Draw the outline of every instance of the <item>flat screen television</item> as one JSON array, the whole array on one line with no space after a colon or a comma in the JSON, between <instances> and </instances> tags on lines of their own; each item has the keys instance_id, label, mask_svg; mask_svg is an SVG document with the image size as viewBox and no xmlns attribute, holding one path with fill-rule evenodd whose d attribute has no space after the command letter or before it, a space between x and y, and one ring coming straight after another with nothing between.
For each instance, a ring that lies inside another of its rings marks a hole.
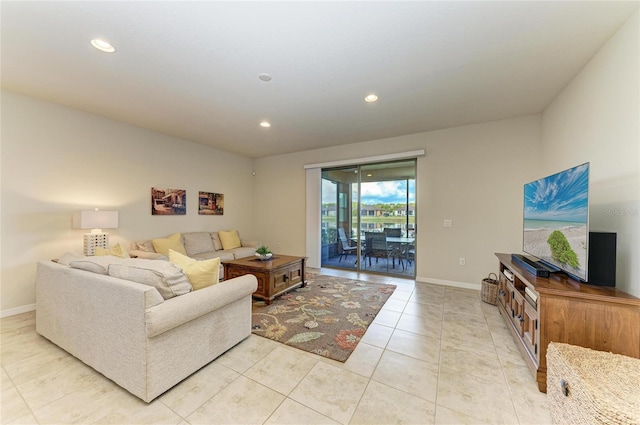
<instances>
[{"instance_id":1,"label":"flat screen television","mask_svg":"<svg viewBox=\"0 0 640 425\"><path fill-rule=\"evenodd\" d=\"M575 279L586 282L588 278L588 246L589 236L588 213L589 163L585 163L524 185L523 244L523 251L535 257L554 270L563 271Z\"/></svg>"}]
</instances>

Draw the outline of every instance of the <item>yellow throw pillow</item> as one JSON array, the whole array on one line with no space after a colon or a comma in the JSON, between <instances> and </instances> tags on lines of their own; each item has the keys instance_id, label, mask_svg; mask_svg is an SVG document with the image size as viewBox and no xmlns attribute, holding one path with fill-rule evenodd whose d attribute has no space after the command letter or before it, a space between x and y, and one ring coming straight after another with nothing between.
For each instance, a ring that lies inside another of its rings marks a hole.
<instances>
[{"instance_id":1,"label":"yellow throw pillow","mask_svg":"<svg viewBox=\"0 0 640 425\"><path fill-rule=\"evenodd\" d=\"M122 258L130 258L127 250L119 243L118 244L108 249L97 247L95 250L95 256L103 256L110 255Z\"/></svg>"},{"instance_id":2,"label":"yellow throw pillow","mask_svg":"<svg viewBox=\"0 0 640 425\"><path fill-rule=\"evenodd\" d=\"M235 229L230 231L219 231L218 233L222 246L224 250L232 249L241 247L241 243L238 232Z\"/></svg>"},{"instance_id":3,"label":"yellow throw pillow","mask_svg":"<svg viewBox=\"0 0 640 425\"><path fill-rule=\"evenodd\" d=\"M154 239L152 241L153 246L156 252L169 257L169 250L171 249L184 255L186 255L185 249L181 241L181 233L177 233L166 238L162 238Z\"/></svg>"},{"instance_id":4,"label":"yellow throw pillow","mask_svg":"<svg viewBox=\"0 0 640 425\"><path fill-rule=\"evenodd\" d=\"M169 261L181 267L187 276L194 290L200 289L219 283L219 274L220 258L216 258L207 260L198 260L194 259L170 249L169 252Z\"/></svg>"}]
</instances>

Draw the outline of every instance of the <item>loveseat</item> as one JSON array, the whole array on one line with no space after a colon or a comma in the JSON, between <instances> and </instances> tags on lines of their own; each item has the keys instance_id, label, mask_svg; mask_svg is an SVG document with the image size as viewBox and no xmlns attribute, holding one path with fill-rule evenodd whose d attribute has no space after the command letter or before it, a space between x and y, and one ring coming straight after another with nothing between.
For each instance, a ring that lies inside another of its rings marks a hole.
<instances>
[{"instance_id":1,"label":"loveseat","mask_svg":"<svg viewBox=\"0 0 640 425\"><path fill-rule=\"evenodd\" d=\"M183 280L174 278L183 271L171 262L139 259L119 259L110 256L105 258L87 257L69 261L68 265L49 261L38 263L36 277L36 331L40 334L144 401L149 402L210 362L251 334L251 294L258 288L254 275L245 275L193 291ZM159 279L171 286L161 291L148 282L164 274L174 273L174 277ZM126 279L130 276L146 284Z\"/></svg>"}]
</instances>

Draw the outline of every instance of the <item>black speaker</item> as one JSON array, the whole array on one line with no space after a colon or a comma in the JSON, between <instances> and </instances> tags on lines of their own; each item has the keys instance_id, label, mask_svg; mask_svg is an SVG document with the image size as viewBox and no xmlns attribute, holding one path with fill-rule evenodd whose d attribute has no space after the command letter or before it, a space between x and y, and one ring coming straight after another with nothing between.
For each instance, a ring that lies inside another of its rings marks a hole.
<instances>
[{"instance_id":1,"label":"black speaker","mask_svg":"<svg viewBox=\"0 0 640 425\"><path fill-rule=\"evenodd\" d=\"M589 232L588 257L588 284L602 286L615 287L616 277L616 233L606 232Z\"/></svg>"}]
</instances>

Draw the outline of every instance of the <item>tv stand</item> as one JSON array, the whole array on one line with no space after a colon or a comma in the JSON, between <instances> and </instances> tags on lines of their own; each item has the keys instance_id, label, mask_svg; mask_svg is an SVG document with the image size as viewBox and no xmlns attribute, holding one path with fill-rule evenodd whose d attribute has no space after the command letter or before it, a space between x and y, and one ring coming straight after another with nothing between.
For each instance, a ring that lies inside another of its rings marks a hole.
<instances>
[{"instance_id":1,"label":"tv stand","mask_svg":"<svg viewBox=\"0 0 640 425\"><path fill-rule=\"evenodd\" d=\"M512 258L510 254L496 254L499 260L498 309L527 364L534 375L540 391L546 392L547 366L546 360L547 347L550 342L559 342L640 358L640 299L614 288L583 284L562 273L553 274L548 277L537 276Z\"/></svg>"}]
</instances>

